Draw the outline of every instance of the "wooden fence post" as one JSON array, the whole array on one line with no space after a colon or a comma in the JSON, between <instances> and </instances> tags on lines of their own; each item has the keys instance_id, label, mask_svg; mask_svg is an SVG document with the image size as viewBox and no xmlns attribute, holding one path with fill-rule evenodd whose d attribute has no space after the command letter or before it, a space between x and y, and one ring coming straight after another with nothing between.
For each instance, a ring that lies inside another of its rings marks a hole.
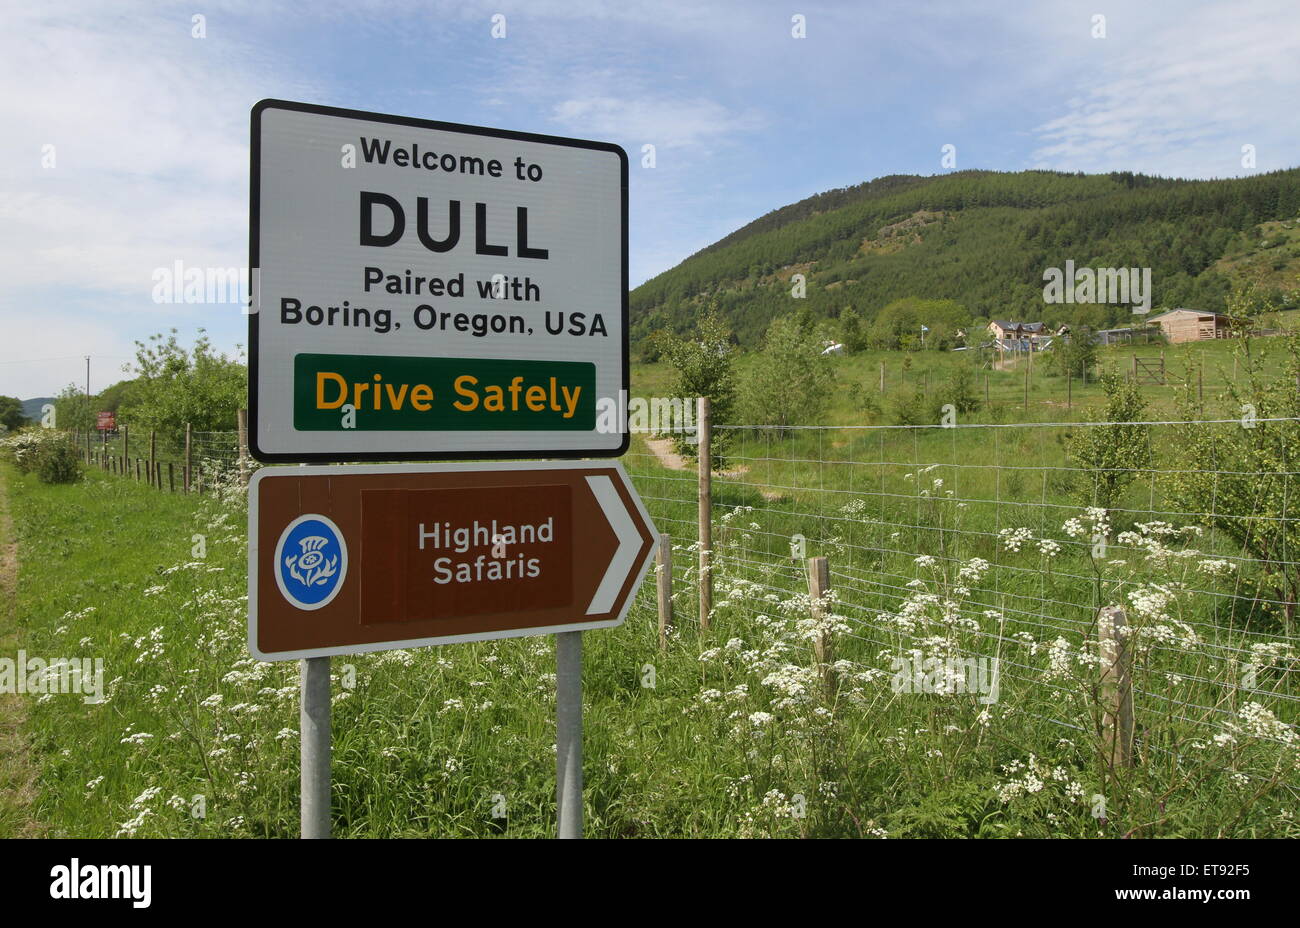
<instances>
[{"instance_id":1,"label":"wooden fence post","mask_svg":"<svg viewBox=\"0 0 1300 928\"><path fill-rule=\"evenodd\" d=\"M1101 676L1099 692L1103 711L1102 728L1103 762L1111 769L1133 766L1133 746L1134 722L1131 680L1126 635L1126 615L1121 607L1106 607L1101 610L1098 623Z\"/></svg>"},{"instance_id":2,"label":"wooden fence post","mask_svg":"<svg viewBox=\"0 0 1300 928\"><path fill-rule=\"evenodd\" d=\"M659 545L656 555L656 585L657 593L659 645L661 650L666 649L668 633L673 626L672 579L672 558L671 535L662 532L659 537Z\"/></svg>"},{"instance_id":3,"label":"wooden fence post","mask_svg":"<svg viewBox=\"0 0 1300 928\"><path fill-rule=\"evenodd\" d=\"M807 561L808 587L811 600L811 611L813 619L820 623L825 619L824 599L830 588L828 559L824 557L809 557ZM813 640L814 657L828 697L833 697L836 685L834 670L833 646L829 631L824 627L819 629Z\"/></svg>"},{"instance_id":4,"label":"wooden fence post","mask_svg":"<svg viewBox=\"0 0 1300 928\"><path fill-rule=\"evenodd\" d=\"M699 546L699 619L701 631L709 629L712 601L711 551L712 546L711 517L711 410L709 396L698 397L697 431L698 435L698 524Z\"/></svg>"},{"instance_id":5,"label":"wooden fence post","mask_svg":"<svg viewBox=\"0 0 1300 928\"><path fill-rule=\"evenodd\" d=\"M879 367L879 392L884 395L885 389L885 366L883 361L881 361Z\"/></svg>"},{"instance_id":6,"label":"wooden fence post","mask_svg":"<svg viewBox=\"0 0 1300 928\"><path fill-rule=\"evenodd\" d=\"M134 462L134 478L138 483L141 477L140 459L135 457Z\"/></svg>"},{"instance_id":7,"label":"wooden fence post","mask_svg":"<svg viewBox=\"0 0 1300 928\"><path fill-rule=\"evenodd\" d=\"M184 456L182 480L184 492L188 494L191 490L191 424L187 422L185 428L185 435Z\"/></svg>"},{"instance_id":8,"label":"wooden fence post","mask_svg":"<svg viewBox=\"0 0 1300 928\"><path fill-rule=\"evenodd\" d=\"M170 460L167 464L168 484L169 492L175 492L174 465Z\"/></svg>"},{"instance_id":9,"label":"wooden fence post","mask_svg":"<svg viewBox=\"0 0 1300 928\"><path fill-rule=\"evenodd\" d=\"M122 430L123 434L123 442L121 459L122 463L120 472L124 477L129 469L129 425L124 425Z\"/></svg>"},{"instance_id":10,"label":"wooden fence post","mask_svg":"<svg viewBox=\"0 0 1300 928\"><path fill-rule=\"evenodd\" d=\"M159 461L154 461L154 471L153 482L155 487L161 491L162 487L162 463Z\"/></svg>"},{"instance_id":11,"label":"wooden fence post","mask_svg":"<svg viewBox=\"0 0 1300 928\"><path fill-rule=\"evenodd\" d=\"M153 485L154 466L156 462L156 430L150 430L149 446L148 469L149 481Z\"/></svg>"}]
</instances>

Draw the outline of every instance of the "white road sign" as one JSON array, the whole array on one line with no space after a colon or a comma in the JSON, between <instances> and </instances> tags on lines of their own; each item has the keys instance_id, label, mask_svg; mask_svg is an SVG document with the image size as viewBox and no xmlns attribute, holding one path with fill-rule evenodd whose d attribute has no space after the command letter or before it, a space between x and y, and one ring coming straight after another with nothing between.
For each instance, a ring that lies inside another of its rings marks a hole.
<instances>
[{"instance_id":1,"label":"white road sign","mask_svg":"<svg viewBox=\"0 0 1300 928\"><path fill-rule=\"evenodd\" d=\"M480 128L265 99L252 110L250 373L249 450L262 461L424 460L446 458L617 456L626 450L627 330L627 155L616 145Z\"/></svg>"}]
</instances>

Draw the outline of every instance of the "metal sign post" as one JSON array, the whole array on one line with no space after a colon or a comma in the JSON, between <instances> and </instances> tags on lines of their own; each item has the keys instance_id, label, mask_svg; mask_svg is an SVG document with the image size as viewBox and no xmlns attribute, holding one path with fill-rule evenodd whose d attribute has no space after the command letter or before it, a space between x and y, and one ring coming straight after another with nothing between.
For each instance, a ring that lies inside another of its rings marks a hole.
<instances>
[{"instance_id":1,"label":"metal sign post","mask_svg":"<svg viewBox=\"0 0 1300 928\"><path fill-rule=\"evenodd\" d=\"M561 839L581 838L583 826L582 669L582 631L556 634L557 677L556 684L557 755L557 836Z\"/></svg>"},{"instance_id":2,"label":"metal sign post","mask_svg":"<svg viewBox=\"0 0 1300 928\"><path fill-rule=\"evenodd\" d=\"M301 837L305 839L322 839L330 837L331 741L330 657L305 658L301 662L301 697L300 720L301 754L300 796Z\"/></svg>"}]
</instances>

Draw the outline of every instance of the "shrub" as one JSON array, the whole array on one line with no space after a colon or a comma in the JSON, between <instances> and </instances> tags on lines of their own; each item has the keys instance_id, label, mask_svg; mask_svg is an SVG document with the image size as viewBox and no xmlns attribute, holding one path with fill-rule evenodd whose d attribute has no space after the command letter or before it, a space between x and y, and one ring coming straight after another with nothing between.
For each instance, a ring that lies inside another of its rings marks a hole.
<instances>
[{"instance_id":1,"label":"shrub","mask_svg":"<svg viewBox=\"0 0 1300 928\"><path fill-rule=\"evenodd\" d=\"M1096 347L1086 330L1081 330L1078 334L1067 339L1057 339L1051 350L1046 353L1048 369L1054 375L1068 375L1074 378L1083 377L1092 372L1096 365L1097 356Z\"/></svg>"},{"instance_id":2,"label":"shrub","mask_svg":"<svg viewBox=\"0 0 1300 928\"><path fill-rule=\"evenodd\" d=\"M933 414L933 406L920 390L908 384L897 390L893 398L892 409L894 423L898 425L914 425L935 424L936 418Z\"/></svg>"},{"instance_id":3,"label":"shrub","mask_svg":"<svg viewBox=\"0 0 1300 928\"><path fill-rule=\"evenodd\" d=\"M37 427L22 430L5 439L2 444L21 473L35 473L42 482L51 484L72 483L79 481L82 476L81 452L65 433Z\"/></svg>"},{"instance_id":4,"label":"shrub","mask_svg":"<svg viewBox=\"0 0 1300 928\"><path fill-rule=\"evenodd\" d=\"M38 457L36 469L37 476L44 484L67 484L81 481L83 474L81 454L78 448L70 441L61 438L46 443Z\"/></svg>"},{"instance_id":5,"label":"shrub","mask_svg":"<svg viewBox=\"0 0 1300 928\"><path fill-rule=\"evenodd\" d=\"M655 350L672 365L676 373L673 390L676 397L692 402L699 396L710 397L712 421L716 424L727 424L731 421L736 392L733 365L735 349L731 342L731 334L714 304L700 319L692 333L681 336L661 334L655 340ZM723 430L712 434L711 453L713 469L720 470L726 467L725 451L732 434ZM692 458L698 453L698 440L694 435L672 435L677 453Z\"/></svg>"},{"instance_id":6,"label":"shrub","mask_svg":"<svg viewBox=\"0 0 1300 928\"><path fill-rule=\"evenodd\" d=\"M945 405L952 405L957 412L964 414L978 411L982 404L977 388L974 373L970 367L961 366L954 369L939 390L937 400L940 409Z\"/></svg>"},{"instance_id":7,"label":"shrub","mask_svg":"<svg viewBox=\"0 0 1300 928\"><path fill-rule=\"evenodd\" d=\"M817 423L827 409L835 387L835 372L830 360L822 354L826 332L821 325L796 313L774 319L765 336L762 351L756 362L745 371L740 384L742 414L750 425L776 426L776 437L785 437L789 426Z\"/></svg>"},{"instance_id":8,"label":"shrub","mask_svg":"<svg viewBox=\"0 0 1300 928\"><path fill-rule=\"evenodd\" d=\"M1079 468L1083 479L1083 503L1108 510L1115 506L1124 487L1130 483L1149 458L1149 431L1147 426L1124 424L1140 421L1146 410L1146 402L1137 386L1126 382L1113 368L1103 372L1100 379L1106 396L1105 406L1099 411L1090 409L1086 415L1087 421L1098 424L1076 430L1067 440L1067 453L1072 464Z\"/></svg>"}]
</instances>

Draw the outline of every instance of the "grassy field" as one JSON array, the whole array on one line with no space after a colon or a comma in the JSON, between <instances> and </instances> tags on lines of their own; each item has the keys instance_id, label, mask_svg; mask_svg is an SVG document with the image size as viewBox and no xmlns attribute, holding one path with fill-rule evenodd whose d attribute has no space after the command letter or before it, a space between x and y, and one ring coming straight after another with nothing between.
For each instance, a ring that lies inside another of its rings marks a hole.
<instances>
[{"instance_id":1,"label":"grassy field","mask_svg":"<svg viewBox=\"0 0 1300 928\"><path fill-rule=\"evenodd\" d=\"M28 704L24 697L16 693L1 693L0 698L0 837L31 836L39 834L39 826L30 815L29 806L35 794L34 780L37 773L30 754L26 728ZM0 655L14 655L19 650L21 639L16 608L17 550L9 508L9 499L4 486L0 482ZM0 469L0 481L4 480L4 472Z\"/></svg>"},{"instance_id":2,"label":"grassy field","mask_svg":"<svg viewBox=\"0 0 1300 928\"><path fill-rule=\"evenodd\" d=\"M936 392L956 367L968 367L974 372L976 393L983 407L968 420L979 422L1047 422L1076 420L1103 400L1103 391L1093 376L1086 385L1077 377L1067 384L1067 378L1050 370L1046 355L1011 360L1004 369L992 369L980 352L911 352L867 350L828 358L836 373L838 388L822 422L843 425L890 424L891 403L903 387ZM1227 386L1240 378L1233 356L1236 340L1223 339L1174 345L1144 344L1102 347L1098 351L1098 366L1131 373L1133 357L1153 363L1164 357L1167 384L1143 383L1143 389L1153 415L1160 417L1175 412L1177 391L1185 388L1204 401L1207 417L1224 411L1230 416L1238 416L1227 399ZM669 396L674 372L667 362L633 364L633 394L649 396ZM1267 370L1281 370L1281 347L1270 348L1269 339L1256 339L1256 344L1273 355ZM737 359L739 373L760 360L752 352ZM1029 371L1028 406L1025 401L1026 367ZM883 364L885 391L880 391L880 371Z\"/></svg>"},{"instance_id":3,"label":"grassy field","mask_svg":"<svg viewBox=\"0 0 1300 928\"><path fill-rule=\"evenodd\" d=\"M791 433L729 429L728 471L714 478L715 609L709 631L696 628L696 509L694 473L667 465L638 434L625 462L661 531L673 534L678 626L660 651L651 577L622 627L585 636L587 834L598 836L1300 836L1293 810L1300 777L1300 661L1296 631L1262 569L1221 533L1168 502L1166 482L1192 427L1152 426L1146 456L1105 514L1089 513L1091 477L1070 465L1068 426L1101 401L1100 388L1075 382L1069 409L1063 379L1031 370L1029 410L1024 409L1024 368L987 372L990 403L956 429L885 429L891 384L937 384L968 355L868 353L833 358L839 382L825 427ZM256 663L246 655L245 505L239 489L200 496L172 494L91 468L82 484L47 487L1 463L20 567L3 652L104 660L104 700L90 703L79 694L32 696L0 718L0 771L9 799L0 808L0 832L90 836L291 836L297 833L297 665ZM537 638L334 659L334 831L341 836L548 836L554 831L554 642ZM1117 771L1104 756L1097 609L1116 602L1129 608L1138 762ZM1227 342L1164 347L1168 369L1204 369L1204 418L1238 415L1225 393L1233 365ZM918 667L993 666L995 687L965 689L940 673L938 693L899 687L898 659ZM829 557L833 595L814 619L801 556ZM634 395L668 396L672 374L664 365L635 366ZM1264 487L1292 473L1256 480L1225 502L1255 516ZM1175 414L1175 386L1147 385L1150 419ZM1161 347L1107 349L1102 361L1123 367ZM1105 518L1110 548L1099 555L1090 538L1093 518ZM883 362L887 388L881 413L860 400L878 385ZM834 663L818 666L811 642L829 635Z\"/></svg>"},{"instance_id":4,"label":"grassy field","mask_svg":"<svg viewBox=\"0 0 1300 928\"><path fill-rule=\"evenodd\" d=\"M661 530L675 534L678 625L665 651L658 650L652 583L647 582L624 627L586 635L587 832L594 836L1300 836L1293 814L1300 759L1293 732L1300 666L1277 613L1242 574L1202 569L1229 553L1220 539L1144 535L1137 525L1159 509L1158 487L1135 481L1117 509L1111 534L1139 532L1126 555L1098 562L1062 525L1085 512L1078 486L1052 468L1064 458L1058 429L807 431L782 441L748 434L732 453L737 473L715 483L715 612L708 632L695 629L694 482L689 474L662 466L640 442L626 461ZM92 471L79 486L48 487L5 471L21 558L17 603L21 645L31 654L103 657L107 701L94 705L73 694L34 698L26 725L41 786L31 810L52 835L293 836L297 827L297 665L259 664L245 654L245 514L238 494L185 498ZM335 659L334 822L340 836L546 836L554 831L554 643L539 638ZM1139 763L1116 772L1101 757L1096 606L1135 593L1132 640ZM894 659L999 659L997 692L907 692L894 684ZM834 595L827 617L813 622L800 562L790 556L793 536L831 560ZM834 640L833 688L814 662L810 640L821 632ZM1000 530L1029 532L1015 551ZM640 393L656 373L639 370Z\"/></svg>"}]
</instances>

